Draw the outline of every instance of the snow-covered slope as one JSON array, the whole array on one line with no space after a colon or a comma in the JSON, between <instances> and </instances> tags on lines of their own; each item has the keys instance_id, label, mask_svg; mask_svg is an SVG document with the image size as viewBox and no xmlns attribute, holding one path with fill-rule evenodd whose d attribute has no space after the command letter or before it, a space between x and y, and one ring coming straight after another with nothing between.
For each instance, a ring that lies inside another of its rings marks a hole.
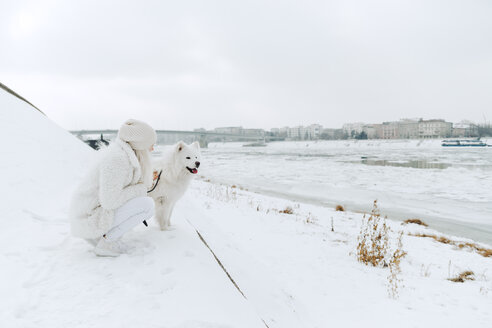
<instances>
[{"instance_id":1,"label":"snow-covered slope","mask_svg":"<svg viewBox=\"0 0 492 328\"><path fill-rule=\"evenodd\" d=\"M0 327L213 327L265 327L252 307L233 286L208 250L197 237L196 233L186 221L180 220L175 231L163 234L154 227L146 228L142 225L126 236L126 241L135 247L130 254L113 259L95 257L87 242L70 237L67 216L67 205L73 189L95 157L95 152L24 102L0 89L0 136L3 143L0 164L1 227L0 232Z\"/></svg>"},{"instance_id":2,"label":"snow-covered slope","mask_svg":"<svg viewBox=\"0 0 492 328\"><path fill-rule=\"evenodd\" d=\"M0 89L0 134L2 142L2 149L0 165L1 193L7 205L7 209L16 213L24 211L48 211L52 208L64 207L66 198L59 199L59 196L68 196L73 187L77 182L93 153L90 148L64 130L59 127L38 111L26 103Z\"/></svg>"}]
</instances>

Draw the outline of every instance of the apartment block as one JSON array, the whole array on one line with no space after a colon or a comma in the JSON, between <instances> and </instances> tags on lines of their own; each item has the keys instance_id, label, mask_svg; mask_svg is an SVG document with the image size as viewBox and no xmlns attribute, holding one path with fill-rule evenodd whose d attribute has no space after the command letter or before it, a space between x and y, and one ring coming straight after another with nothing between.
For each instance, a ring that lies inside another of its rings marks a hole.
<instances>
[{"instance_id":1,"label":"apartment block","mask_svg":"<svg viewBox=\"0 0 492 328\"><path fill-rule=\"evenodd\" d=\"M422 119L403 119L398 122L399 126L398 132L399 134L399 138L402 139L412 139L419 138L419 121Z\"/></svg>"},{"instance_id":2,"label":"apartment block","mask_svg":"<svg viewBox=\"0 0 492 328\"><path fill-rule=\"evenodd\" d=\"M397 122L383 122L379 127L378 125L378 130L377 134L380 139L398 139L399 137L399 123Z\"/></svg>"},{"instance_id":3,"label":"apartment block","mask_svg":"<svg viewBox=\"0 0 492 328\"><path fill-rule=\"evenodd\" d=\"M322 125L316 124L311 124L313 125L305 126L286 127L278 128L272 128L270 131L273 135L287 138L295 140L305 140L320 139L323 129Z\"/></svg>"},{"instance_id":4,"label":"apartment block","mask_svg":"<svg viewBox=\"0 0 492 328\"><path fill-rule=\"evenodd\" d=\"M443 121L442 119L434 119L432 120L420 120L418 123L418 128L419 138L425 138L423 139L434 138L444 138L452 136L452 123Z\"/></svg>"}]
</instances>

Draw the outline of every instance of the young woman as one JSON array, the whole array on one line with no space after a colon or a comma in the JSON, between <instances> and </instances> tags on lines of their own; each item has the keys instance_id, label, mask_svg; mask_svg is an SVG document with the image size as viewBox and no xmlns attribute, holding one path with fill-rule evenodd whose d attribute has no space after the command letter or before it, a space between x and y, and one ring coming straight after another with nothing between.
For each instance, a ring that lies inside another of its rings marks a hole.
<instances>
[{"instance_id":1,"label":"young woman","mask_svg":"<svg viewBox=\"0 0 492 328\"><path fill-rule=\"evenodd\" d=\"M131 118L121 126L116 139L107 149L103 151L102 157L83 180L74 193L70 208L71 231L74 236L83 238L95 246L94 253L99 256L117 256L125 251L124 246L118 241L123 234L154 215L154 200L146 195L153 182L153 173L150 154L156 141L156 133L148 124Z\"/></svg>"}]
</instances>

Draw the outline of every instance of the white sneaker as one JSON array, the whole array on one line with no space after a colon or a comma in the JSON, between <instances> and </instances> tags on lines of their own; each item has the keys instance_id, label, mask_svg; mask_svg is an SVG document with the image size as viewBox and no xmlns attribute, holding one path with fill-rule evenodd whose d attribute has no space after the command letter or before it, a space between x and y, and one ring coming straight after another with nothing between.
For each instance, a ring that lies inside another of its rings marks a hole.
<instances>
[{"instance_id":1,"label":"white sneaker","mask_svg":"<svg viewBox=\"0 0 492 328\"><path fill-rule=\"evenodd\" d=\"M98 256L109 257L116 257L120 255L121 254L121 250L120 245L118 241L108 241L105 237L101 237L99 241L94 249L94 253Z\"/></svg>"},{"instance_id":2,"label":"white sneaker","mask_svg":"<svg viewBox=\"0 0 492 328\"><path fill-rule=\"evenodd\" d=\"M127 244L122 242L121 239L117 239L119 240L113 241L116 243L116 247L117 247L120 254L124 254L128 253L134 249L134 246L131 246Z\"/></svg>"}]
</instances>

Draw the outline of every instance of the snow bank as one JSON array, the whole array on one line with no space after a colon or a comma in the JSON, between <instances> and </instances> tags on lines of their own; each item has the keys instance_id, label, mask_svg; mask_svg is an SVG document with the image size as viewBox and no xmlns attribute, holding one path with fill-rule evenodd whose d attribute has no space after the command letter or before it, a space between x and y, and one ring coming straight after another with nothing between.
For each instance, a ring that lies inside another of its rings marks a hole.
<instances>
[{"instance_id":1,"label":"snow bank","mask_svg":"<svg viewBox=\"0 0 492 328\"><path fill-rule=\"evenodd\" d=\"M0 165L0 171L2 183L0 191L3 198L7 197L6 208L8 212L18 213L24 211L48 211L53 208L64 207L66 198L83 173L88 160L93 154L90 148L64 130L59 127L38 111L26 103L0 89L0 131L3 144Z\"/></svg>"},{"instance_id":2,"label":"snow bank","mask_svg":"<svg viewBox=\"0 0 492 328\"><path fill-rule=\"evenodd\" d=\"M94 151L24 102L0 90L0 128L3 146L0 168L2 207L0 239L0 327L213 327L265 327L252 307L237 291L184 218L179 221L175 231L163 234L154 227L146 228L142 225L126 236L126 241L134 248L129 254L113 259L95 257L87 242L70 237L67 215L67 206L71 193L96 155ZM189 215L200 217L199 211Z\"/></svg>"}]
</instances>

